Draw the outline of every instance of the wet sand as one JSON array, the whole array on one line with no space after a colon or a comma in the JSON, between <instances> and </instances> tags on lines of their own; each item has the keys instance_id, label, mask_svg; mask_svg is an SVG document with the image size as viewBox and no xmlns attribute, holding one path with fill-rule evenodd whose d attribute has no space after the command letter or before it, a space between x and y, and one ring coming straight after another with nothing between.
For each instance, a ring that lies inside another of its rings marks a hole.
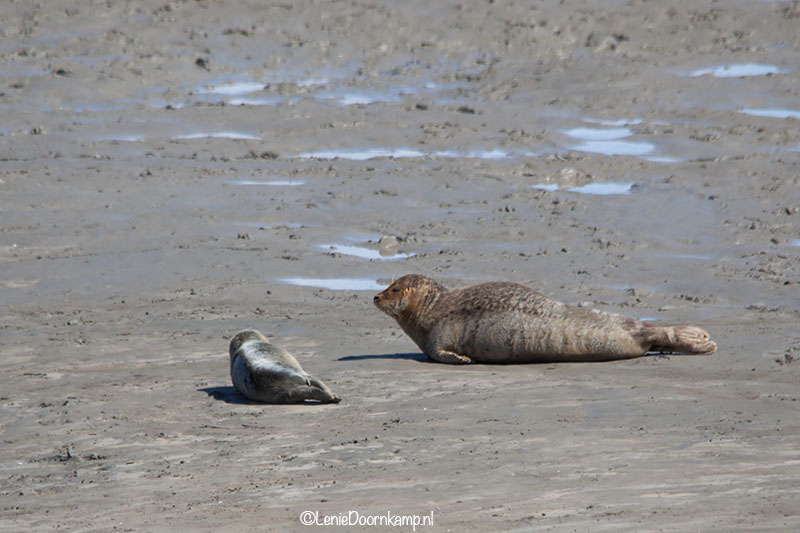
<instances>
[{"instance_id":1,"label":"wet sand","mask_svg":"<svg viewBox=\"0 0 800 533\"><path fill-rule=\"evenodd\" d=\"M301 513L430 516L435 523L417 531L708 531L799 530L800 420L797 415L800 371L800 43L798 2L653 3L537 2L280 3L152 2L100 4L79 0L59 7L7 2L0 6L0 269L0 531L353 530L344 526L302 526ZM394 277L420 272L453 287L489 280L519 281L561 300L667 324L688 323L708 329L719 348L711 357L655 356L612 363L453 367L428 362L393 321L372 307L372 295ZM344 399L339 405L270 406L248 403L229 384L227 341L246 326L264 331ZM411 527L359 527L371 531L411 531Z\"/></svg>"}]
</instances>

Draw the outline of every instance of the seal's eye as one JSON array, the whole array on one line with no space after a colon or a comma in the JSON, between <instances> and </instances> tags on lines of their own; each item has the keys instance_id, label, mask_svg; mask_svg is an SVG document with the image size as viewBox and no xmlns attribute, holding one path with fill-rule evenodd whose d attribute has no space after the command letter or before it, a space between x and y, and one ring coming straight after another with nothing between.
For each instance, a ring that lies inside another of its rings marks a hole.
<instances>
[{"instance_id":1,"label":"seal's eye","mask_svg":"<svg viewBox=\"0 0 800 533\"><path fill-rule=\"evenodd\" d=\"M396 288L392 288L392 291L393 293L400 292L400 289L395 287Z\"/></svg>"}]
</instances>

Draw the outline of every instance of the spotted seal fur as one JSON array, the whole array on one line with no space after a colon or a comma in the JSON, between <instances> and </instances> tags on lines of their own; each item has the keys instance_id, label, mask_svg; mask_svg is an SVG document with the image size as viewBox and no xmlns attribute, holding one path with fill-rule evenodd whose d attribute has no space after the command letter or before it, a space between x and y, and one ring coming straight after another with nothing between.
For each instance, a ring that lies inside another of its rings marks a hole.
<instances>
[{"instance_id":1,"label":"spotted seal fur","mask_svg":"<svg viewBox=\"0 0 800 533\"><path fill-rule=\"evenodd\" d=\"M248 399L266 403L298 403L307 400L314 400L326 403L337 403L341 401L324 383L305 372L297 360L286 350L272 343L262 334L255 330L249 329L237 333L230 341L229 350L231 379L235 388Z\"/></svg>"},{"instance_id":2,"label":"spotted seal fur","mask_svg":"<svg viewBox=\"0 0 800 533\"><path fill-rule=\"evenodd\" d=\"M572 306L553 299L522 285L508 282L491 282L450 290L430 278L417 274L410 274L400 278L374 297L374 305L394 319L428 357L438 362L454 364L485 363L525 363L603 361L635 358L650 352L667 352L693 354L705 354L716 351L716 344L710 340L707 332L695 326L660 326L612 313Z\"/></svg>"}]
</instances>

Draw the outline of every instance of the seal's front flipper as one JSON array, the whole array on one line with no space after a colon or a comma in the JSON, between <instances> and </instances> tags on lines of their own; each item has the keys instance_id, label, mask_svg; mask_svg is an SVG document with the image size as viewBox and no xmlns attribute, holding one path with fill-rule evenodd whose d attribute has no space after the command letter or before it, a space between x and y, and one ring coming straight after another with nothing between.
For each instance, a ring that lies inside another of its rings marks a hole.
<instances>
[{"instance_id":1,"label":"seal's front flipper","mask_svg":"<svg viewBox=\"0 0 800 533\"><path fill-rule=\"evenodd\" d=\"M435 360L442 363L451 364L457 364L462 365L475 363L470 357L458 354L454 352L446 350L437 349L432 357Z\"/></svg>"}]
</instances>

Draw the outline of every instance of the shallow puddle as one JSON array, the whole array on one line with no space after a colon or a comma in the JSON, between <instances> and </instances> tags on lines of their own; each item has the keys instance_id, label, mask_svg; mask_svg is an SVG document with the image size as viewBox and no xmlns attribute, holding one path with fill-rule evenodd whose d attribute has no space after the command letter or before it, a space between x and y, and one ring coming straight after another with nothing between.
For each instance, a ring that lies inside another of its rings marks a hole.
<instances>
[{"instance_id":1,"label":"shallow puddle","mask_svg":"<svg viewBox=\"0 0 800 533\"><path fill-rule=\"evenodd\" d=\"M387 103L400 102L402 95L407 93L402 89L394 91L360 90L345 89L345 90L321 92L314 96L319 99L334 100L341 106L360 105L365 105L377 103Z\"/></svg>"},{"instance_id":2,"label":"shallow puddle","mask_svg":"<svg viewBox=\"0 0 800 533\"><path fill-rule=\"evenodd\" d=\"M170 138L173 140L191 140L211 138L238 140L260 140L262 139L258 136L242 132L228 131L221 131L219 132L201 132L177 135ZM120 134L103 137L100 139L106 141L131 142L140 142L148 139L147 135L139 134ZM156 138L158 135L151 135L149 138Z\"/></svg>"},{"instance_id":3,"label":"shallow puddle","mask_svg":"<svg viewBox=\"0 0 800 533\"><path fill-rule=\"evenodd\" d=\"M596 153L610 156L617 155L641 156L653 152L655 148L655 144L644 141L637 141L610 140L606 141L589 141L576 145L571 145L568 147L572 150L591 153Z\"/></svg>"},{"instance_id":4,"label":"shallow puddle","mask_svg":"<svg viewBox=\"0 0 800 533\"><path fill-rule=\"evenodd\" d=\"M579 127L561 131L566 135L586 142L575 145L568 145L569 149L578 151L608 155L622 155L641 156L652 152L655 148L655 144L644 141L633 141L621 140L634 134L630 128L624 127L598 128Z\"/></svg>"},{"instance_id":5,"label":"shallow puddle","mask_svg":"<svg viewBox=\"0 0 800 533\"><path fill-rule=\"evenodd\" d=\"M601 128L574 128L567 130L563 130L563 133L574 138L586 141L607 141L625 138L631 136L634 132L628 128L622 127L599 129Z\"/></svg>"},{"instance_id":6,"label":"shallow puddle","mask_svg":"<svg viewBox=\"0 0 800 533\"><path fill-rule=\"evenodd\" d=\"M581 186L573 187L567 190L571 192L576 192L585 194L600 195L629 195L634 184L630 183L602 182L594 182Z\"/></svg>"},{"instance_id":7,"label":"shallow puddle","mask_svg":"<svg viewBox=\"0 0 800 533\"><path fill-rule=\"evenodd\" d=\"M393 254L382 254L380 250L356 246L335 244L323 244L318 246L327 252L352 256L370 260L376 260L389 261L405 259L413 256L416 254L398 252Z\"/></svg>"},{"instance_id":8,"label":"shallow puddle","mask_svg":"<svg viewBox=\"0 0 800 533\"><path fill-rule=\"evenodd\" d=\"M293 277L291 278L280 278L276 281L293 285L336 290L369 291L378 291L382 290L387 286L378 284L377 280L368 278L330 278L326 279L318 278L314 278Z\"/></svg>"},{"instance_id":9,"label":"shallow puddle","mask_svg":"<svg viewBox=\"0 0 800 533\"><path fill-rule=\"evenodd\" d=\"M446 150L434 152L432 155L433 157L454 158L466 158L492 160L509 159L513 154L507 151L497 148L490 150L472 150L465 152L461 152L454 150ZM520 155L524 155L521 152Z\"/></svg>"},{"instance_id":10,"label":"shallow puddle","mask_svg":"<svg viewBox=\"0 0 800 533\"><path fill-rule=\"evenodd\" d=\"M796 110L775 108L747 108L739 110L741 113L753 116L784 119L789 118L793 118L800 119L800 110Z\"/></svg>"},{"instance_id":11,"label":"shallow puddle","mask_svg":"<svg viewBox=\"0 0 800 533\"><path fill-rule=\"evenodd\" d=\"M639 118L629 119L607 120L603 119L597 119L589 117L583 118L584 122L591 123L600 124L606 126L615 127L619 127L631 125L637 125L643 123L643 119Z\"/></svg>"},{"instance_id":12,"label":"shallow puddle","mask_svg":"<svg viewBox=\"0 0 800 533\"><path fill-rule=\"evenodd\" d=\"M331 80L327 77L310 77L308 78L301 79L296 82L297 86L301 88L307 88L311 87L324 86L329 84Z\"/></svg>"},{"instance_id":13,"label":"shallow puddle","mask_svg":"<svg viewBox=\"0 0 800 533\"><path fill-rule=\"evenodd\" d=\"M585 185L568 188L566 191L593 195L630 195L634 183L606 182L593 182ZM531 188L539 190L556 191L561 189L559 185L555 184L540 184L536 185L532 185Z\"/></svg>"},{"instance_id":14,"label":"shallow puddle","mask_svg":"<svg viewBox=\"0 0 800 533\"><path fill-rule=\"evenodd\" d=\"M362 161L377 158L415 158L430 157L498 160L508 159L516 157L539 157L537 153L527 150L508 151L497 148L486 150L471 150L467 151L449 150L442 150L430 153L411 148L371 148L367 149L334 149L300 153L293 157L299 158L332 159L336 158Z\"/></svg>"},{"instance_id":15,"label":"shallow puddle","mask_svg":"<svg viewBox=\"0 0 800 533\"><path fill-rule=\"evenodd\" d=\"M263 90L266 84L252 81L239 81L237 82L225 83L212 86L201 87L195 91L198 94L207 94L229 96L238 96Z\"/></svg>"},{"instance_id":16,"label":"shallow puddle","mask_svg":"<svg viewBox=\"0 0 800 533\"><path fill-rule=\"evenodd\" d=\"M743 63L741 64L730 64L720 65L694 70L685 75L689 77L698 77L706 75L710 75L720 78L761 76L773 74L782 74L788 72L776 66L772 65L756 63Z\"/></svg>"},{"instance_id":17,"label":"shallow puddle","mask_svg":"<svg viewBox=\"0 0 800 533\"><path fill-rule=\"evenodd\" d=\"M549 191L552 192L557 191L561 189L559 185L555 184L538 184L536 185L531 185L530 187L534 189L541 190Z\"/></svg>"},{"instance_id":18,"label":"shallow puddle","mask_svg":"<svg viewBox=\"0 0 800 533\"><path fill-rule=\"evenodd\" d=\"M297 180L278 180L264 181L243 179L226 182L233 185L250 186L301 186L306 184L306 182Z\"/></svg>"},{"instance_id":19,"label":"shallow puddle","mask_svg":"<svg viewBox=\"0 0 800 533\"><path fill-rule=\"evenodd\" d=\"M300 73L283 71L266 77L261 81L246 79L235 81L215 81L192 90L194 95L204 101L214 97L226 99L229 105L273 106L283 102L307 97L319 100L333 101L343 106L401 102L404 95L430 93L430 94L459 87L459 83L443 84L427 82L420 86L406 86L384 89L343 85L335 86L354 74L344 70L331 71L330 76L303 77ZM263 90L271 84L291 84L300 89L302 94L290 100L283 96L263 94ZM187 103L173 103L171 107L182 107Z\"/></svg>"},{"instance_id":20,"label":"shallow puddle","mask_svg":"<svg viewBox=\"0 0 800 533\"><path fill-rule=\"evenodd\" d=\"M369 149L334 149L300 153L295 157L307 159L344 159L362 161L377 158L407 158L424 157L426 153L410 148L373 148Z\"/></svg>"},{"instance_id":21,"label":"shallow puddle","mask_svg":"<svg viewBox=\"0 0 800 533\"><path fill-rule=\"evenodd\" d=\"M644 158L648 161L659 163L674 163L683 161L683 159L669 156L653 156Z\"/></svg>"},{"instance_id":22,"label":"shallow puddle","mask_svg":"<svg viewBox=\"0 0 800 533\"><path fill-rule=\"evenodd\" d=\"M258 136L243 132L229 131L221 131L217 132L200 132L178 135L171 138L174 140L191 140L207 138L216 138L236 140L260 140L262 139Z\"/></svg>"}]
</instances>

